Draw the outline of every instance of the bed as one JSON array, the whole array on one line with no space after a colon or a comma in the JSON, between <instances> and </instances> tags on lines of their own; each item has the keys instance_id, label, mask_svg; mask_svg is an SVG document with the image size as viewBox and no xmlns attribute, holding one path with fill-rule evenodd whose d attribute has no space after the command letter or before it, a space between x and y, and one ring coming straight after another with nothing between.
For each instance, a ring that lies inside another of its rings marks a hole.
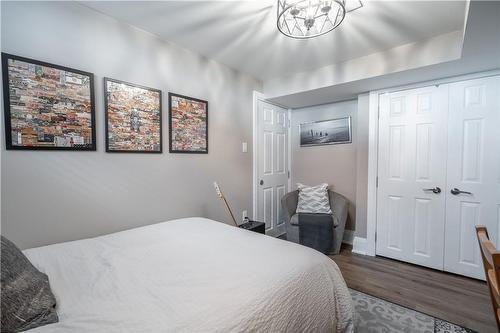
<instances>
[{"instance_id":1,"label":"bed","mask_svg":"<svg viewBox=\"0 0 500 333\"><path fill-rule=\"evenodd\" d=\"M135 332L353 332L353 308L350 295L338 267L331 259L316 251L293 243L244 230L204 218L186 218L156 224L99 237L30 249L23 251L35 266L49 276L51 287L57 300L58 323L29 330L30 333L89 332L98 333Z\"/></svg>"}]
</instances>

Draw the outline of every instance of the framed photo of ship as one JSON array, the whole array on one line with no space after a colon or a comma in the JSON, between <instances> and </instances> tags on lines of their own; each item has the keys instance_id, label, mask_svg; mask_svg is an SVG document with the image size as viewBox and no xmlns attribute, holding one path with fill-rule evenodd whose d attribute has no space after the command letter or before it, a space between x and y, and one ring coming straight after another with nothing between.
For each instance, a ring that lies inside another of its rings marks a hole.
<instances>
[{"instance_id":1,"label":"framed photo of ship","mask_svg":"<svg viewBox=\"0 0 500 333\"><path fill-rule=\"evenodd\" d=\"M2 53L4 112L5 120L6 148L10 150L96 150L94 83L94 78L92 73L8 54Z\"/></svg>"},{"instance_id":2,"label":"framed photo of ship","mask_svg":"<svg viewBox=\"0 0 500 333\"><path fill-rule=\"evenodd\" d=\"M146 87L121 81L108 78L104 78L105 102L105 116L106 152L148 153L162 153L162 94L160 90Z\"/></svg>"},{"instance_id":3,"label":"framed photo of ship","mask_svg":"<svg viewBox=\"0 0 500 333\"><path fill-rule=\"evenodd\" d=\"M308 146L325 145L351 143L352 141L351 116L342 118L300 124L300 146Z\"/></svg>"},{"instance_id":4,"label":"framed photo of ship","mask_svg":"<svg viewBox=\"0 0 500 333\"><path fill-rule=\"evenodd\" d=\"M208 102L203 100L172 93L169 93L169 151L172 153L191 153L208 154Z\"/></svg>"}]
</instances>

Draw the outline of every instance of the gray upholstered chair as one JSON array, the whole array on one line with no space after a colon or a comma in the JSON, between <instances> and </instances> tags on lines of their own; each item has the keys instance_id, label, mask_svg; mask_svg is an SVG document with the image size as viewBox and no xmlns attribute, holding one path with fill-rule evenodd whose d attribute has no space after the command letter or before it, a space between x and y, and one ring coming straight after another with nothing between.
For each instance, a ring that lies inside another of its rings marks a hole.
<instances>
[{"instance_id":1,"label":"gray upholstered chair","mask_svg":"<svg viewBox=\"0 0 500 333\"><path fill-rule=\"evenodd\" d=\"M330 202L330 205L332 212L331 216L334 227L333 232L333 244L331 254L337 254L340 252L340 248L342 241L348 214L349 202L345 197L333 191L328 190ZM296 209L298 202L298 190L287 193L281 200L281 203L285 213L286 219L286 224L287 240L297 243L299 243L299 214L296 213Z\"/></svg>"}]
</instances>

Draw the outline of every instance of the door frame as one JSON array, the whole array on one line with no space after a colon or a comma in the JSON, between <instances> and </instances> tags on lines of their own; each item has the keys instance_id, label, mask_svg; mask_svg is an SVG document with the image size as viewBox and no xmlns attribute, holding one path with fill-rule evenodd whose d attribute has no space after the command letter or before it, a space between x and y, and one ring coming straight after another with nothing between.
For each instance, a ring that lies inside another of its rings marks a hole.
<instances>
[{"instance_id":1,"label":"door frame","mask_svg":"<svg viewBox=\"0 0 500 333\"><path fill-rule=\"evenodd\" d=\"M376 231L377 225L378 163L378 158L379 100L379 96L383 94L412 89L463 81L500 75L500 70L487 71L427 81L372 91L369 94L369 125L368 166L367 207L367 233L366 238L360 237L355 237L353 241L353 252L364 255L376 256Z\"/></svg>"},{"instance_id":2,"label":"door frame","mask_svg":"<svg viewBox=\"0 0 500 333\"><path fill-rule=\"evenodd\" d=\"M258 105L259 101L271 104L281 108L287 109L287 126L288 156L287 161L290 174L288 178L288 190L291 190L291 180L292 176L291 161L291 137L290 133L291 113L291 109L285 106L267 100L266 96L262 93L257 91L253 91L252 124L252 219L257 216L257 192L258 172L257 157L259 148L257 135L258 109Z\"/></svg>"}]
</instances>

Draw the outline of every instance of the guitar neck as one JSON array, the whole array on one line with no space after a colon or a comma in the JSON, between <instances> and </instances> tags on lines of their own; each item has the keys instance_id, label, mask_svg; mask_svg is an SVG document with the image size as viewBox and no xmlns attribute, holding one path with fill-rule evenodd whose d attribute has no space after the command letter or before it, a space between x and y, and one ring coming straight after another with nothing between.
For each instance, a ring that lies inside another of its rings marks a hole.
<instances>
[{"instance_id":1,"label":"guitar neck","mask_svg":"<svg viewBox=\"0 0 500 333\"><path fill-rule=\"evenodd\" d=\"M237 226L239 226L238 225L235 218L233 213L223 193L216 182L214 182L214 186L218 195L223 201L225 208L229 214L231 218L234 225Z\"/></svg>"}]
</instances>

